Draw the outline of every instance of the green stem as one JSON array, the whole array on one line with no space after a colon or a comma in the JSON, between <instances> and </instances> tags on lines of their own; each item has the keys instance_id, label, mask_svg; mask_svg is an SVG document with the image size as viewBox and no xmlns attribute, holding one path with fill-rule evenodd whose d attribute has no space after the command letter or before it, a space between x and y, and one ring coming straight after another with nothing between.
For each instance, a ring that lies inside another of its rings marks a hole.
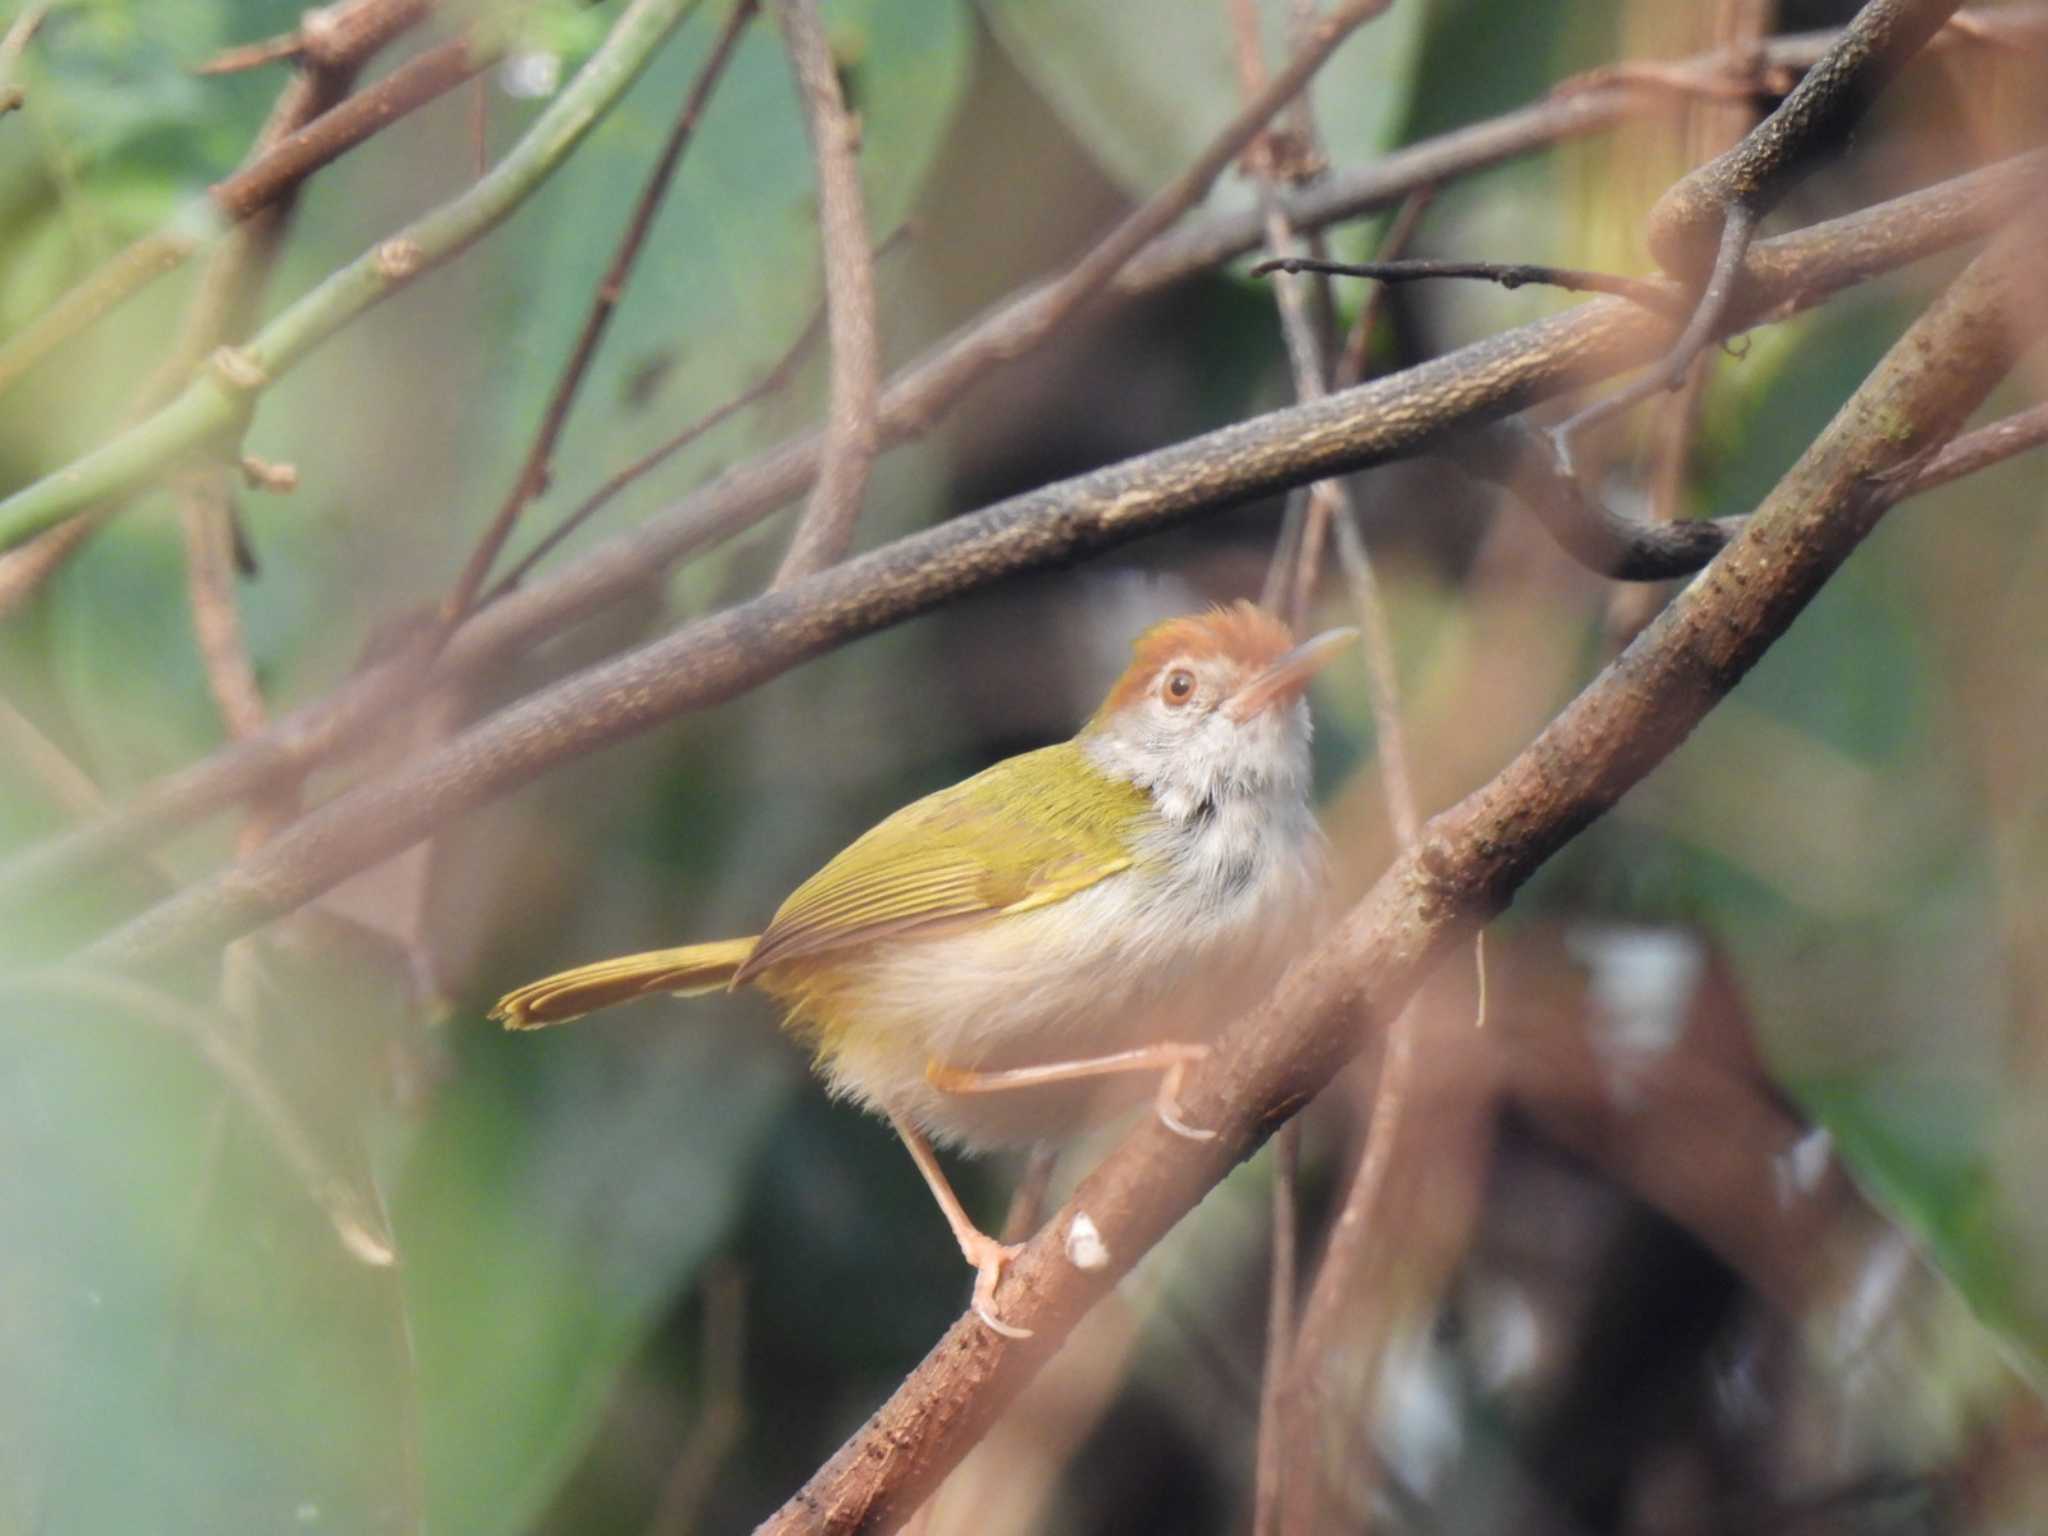
<instances>
[{"instance_id":1,"label":"green stem","mask_svg":"<svg viewBox=\"0 0 2048 1536\"><path fill-rule=\"evenodd\" d=\"M602 45L501 162L461 195L375 245L299 299L240 348L230 369L208 366L162 410L72 463L0 500L0 551L89 506L138 487L181 453L240 425L256 395L341 327L407 284L452 258L496 227L533 193L639 76L658 46L698 0L632 0Z\"/></svg>"}]
</instances>

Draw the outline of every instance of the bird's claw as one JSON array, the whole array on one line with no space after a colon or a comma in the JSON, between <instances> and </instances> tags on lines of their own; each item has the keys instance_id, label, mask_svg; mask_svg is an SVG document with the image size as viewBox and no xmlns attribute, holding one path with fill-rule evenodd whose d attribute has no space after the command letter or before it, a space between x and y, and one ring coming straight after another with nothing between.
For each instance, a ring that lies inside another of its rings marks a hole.
<instances>
[{"instance_id":1,"label":"bird's claw","mask_svg":"<svg viewBox=\"0 0 2048 1536\"><path fill-rule=\"evenodd\" d=\"M1178 1096L1186 1067L1192 1062L1204 1059L1210 1053L1207 1046L1190 1046L1186 1056L1168 1067L1162 1079L1155 1103L1155 1114L1167 1129L1184 1138L1198 1142L1214 1139L1218 1132L1191 1126L1181 1117Z\"/></svg>"},{"instance_id":2,"label":"bird's claw","mask_svg":"<svg viewBox=\"0 0 2048 1536\"><path fill-rule=\"evenodd\" d=\"M996 1334L1007 1339L1020 1340L1032 1337L1032 1330L1005 1323L995 1314L994 1293L1000 1281L1004 1266L1022 1252L1022 1245L1006 1245L984 1235L979 1243L962 1242L963 1253L977 1273L973 1294L972 1309L981 1322Z\"/></svg>"}]
</instances>

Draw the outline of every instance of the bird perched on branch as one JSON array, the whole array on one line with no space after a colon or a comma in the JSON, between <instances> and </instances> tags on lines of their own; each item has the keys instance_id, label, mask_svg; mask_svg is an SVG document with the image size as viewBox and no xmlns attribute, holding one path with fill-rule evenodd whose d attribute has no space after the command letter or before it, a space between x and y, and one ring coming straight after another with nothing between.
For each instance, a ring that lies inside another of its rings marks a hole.
<instances>
[{"instance_id":1,"label":"bird perched on branch","mask_svg":"<svg viewBox=\"0 0 2048 1536\"><path fill-rule=\"evenodd\" d=\"M1023 1336L998 1316L993 1299L1004 1263L1017 1252L976 1228L937 1164L932 1141L978 1150L1066 1136L1130 1100L1115 1085L1156 1081L1156 1111L1171 1129L1198 1138L1210 1134L1182 1122L1176 1096L1182 1074L1226 1023L1260 1000L1305 936L1321 904L1325 846L1311 809L1307 683L1356 633L1334 630L1298 646L1282 623L1247 602L1157 624L1137 640L1131 665L1073 740L1014 757L899 810L847 847L791 895L760 935L631 955L567 970L507 993L491 1016L521 1030L560 1022L633 998L757 986L786 1010L785 1028L811 1049L829 1089L889 1118L919 1166L976 1275L975 1310L999 1334Z\"/></svg>"}]
</instances>

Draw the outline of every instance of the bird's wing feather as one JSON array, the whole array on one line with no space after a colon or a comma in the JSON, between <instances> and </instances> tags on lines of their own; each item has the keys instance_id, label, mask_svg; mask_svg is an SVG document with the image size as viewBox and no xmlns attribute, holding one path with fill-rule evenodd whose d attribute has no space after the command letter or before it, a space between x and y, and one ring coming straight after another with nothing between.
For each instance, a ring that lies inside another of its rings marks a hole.
<instances>
[{"instance_id":1,"label":"bird's wing feather","mask_svg":"<svg viewBox=\"0 0 2048 1536\"><path fill-rule=\"evenodd\" d=\"M1104 777L1071 742L1011 759L902 809L862 836L793 893L758 940L738 982L778 963L908 933L940 930L1061 900L1128 867L1137 820L1149 814L1149 799L1139 787Z\"/></svg>"}]
</instances>

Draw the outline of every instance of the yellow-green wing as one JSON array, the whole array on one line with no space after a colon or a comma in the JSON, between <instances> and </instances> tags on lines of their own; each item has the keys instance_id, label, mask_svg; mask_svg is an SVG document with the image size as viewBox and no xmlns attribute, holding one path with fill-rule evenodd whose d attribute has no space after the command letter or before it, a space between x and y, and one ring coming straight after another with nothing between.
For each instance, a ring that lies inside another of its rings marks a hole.
<instances>
[{"instance_id":1,"label":"yellow-green wing","mask_svg":"<svg viewBox=\"0 0 2048 1536\"><path fill-rule=\"evenodd\" d=\"M734 981L743 982L772 964L939 925L949 926L986 915L1024 910L1065 898L1131 865L1131 837L1150 810L1145 791L1097 771L1072 742L1015 757L900 810L857 840L787 898Z\"/></svg>"}]
</instances>

